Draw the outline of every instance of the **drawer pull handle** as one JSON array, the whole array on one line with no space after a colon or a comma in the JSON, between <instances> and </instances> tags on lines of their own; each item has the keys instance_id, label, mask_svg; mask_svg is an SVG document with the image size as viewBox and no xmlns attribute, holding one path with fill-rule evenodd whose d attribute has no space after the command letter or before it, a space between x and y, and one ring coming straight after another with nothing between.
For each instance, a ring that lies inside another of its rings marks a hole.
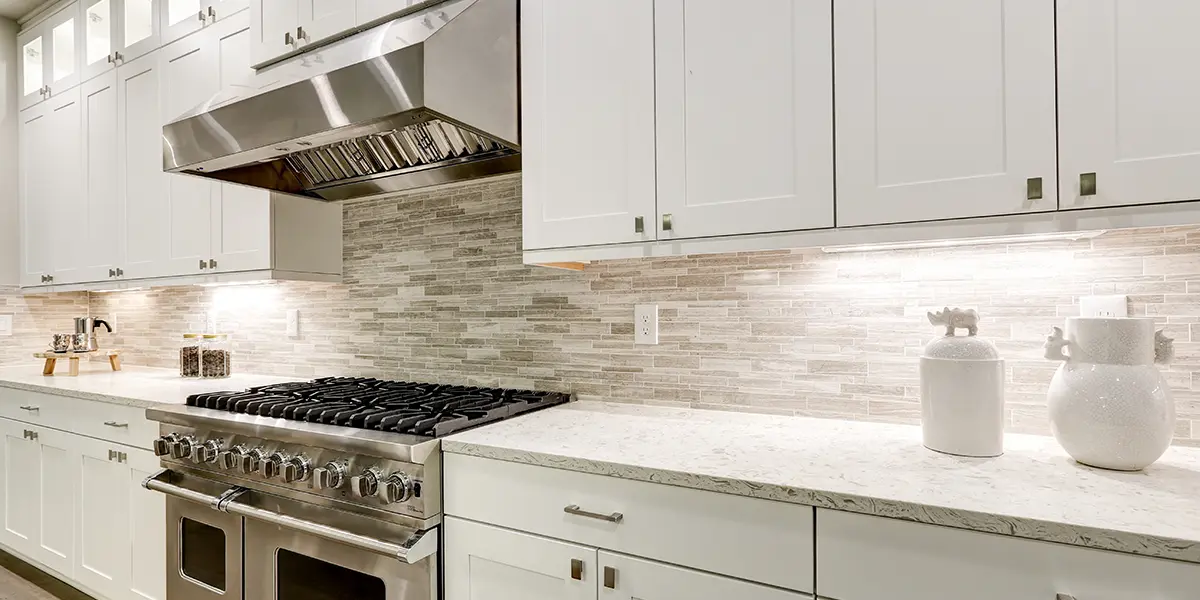
<instances>
[{"instance_id":1,"label":"drawer pull handle","mask_svg":"<svg viewBox=\"0 0 1200 600\"><path fill-rule=\"evenodd\" d=\"M40 407L36 406L20 406L19 408L23 410L32 412L36 412L40 411Z\"/></svg>"},{"instance_id":2,"label":"drawer pull handle","mask_svg":"<svg viewBox=\"0 0 1200 600\"><path fill-rule=\"evenodd\" d=\"M603 514L586 511L582 509L577 505L569 505L564 508L564 512L568 514L579 516L615 523L621 523L623 520L623 514L619 512L615 512L610 514Z\"/></svg>"},{"instance_id":3,"label":"drawer pull handle","mask_svg":"<svg viewBox=\"0 0 1200 600\"><path fill-rule=\"evenodd\" d=\"M106 426L117 428L126 428L130 425L127 423L121 423L113 421L108 421L103 423Z\"/></svg>"},{"instance_id":4,"label":"drawer pull handle","mask_svg":"<svg viewBox=\"0 0 1200 600\"><path fill-rule=\"evenodd\" d=\"M605 566L603 570L603 584L606 589L616 589L616 568L609 566Z\"/></svg>"},{"instance_id":5,"label":"drawer pull handle","mask_svg":"<svg viewBox=\"0 0 1200 600\"><path fill-rule=\"evenodd\" d=\"M583 568L584 564L582 560L576 559L571 559L571 577L573 580L580 581L583 579Z\"/></svg>"}]
</instances>

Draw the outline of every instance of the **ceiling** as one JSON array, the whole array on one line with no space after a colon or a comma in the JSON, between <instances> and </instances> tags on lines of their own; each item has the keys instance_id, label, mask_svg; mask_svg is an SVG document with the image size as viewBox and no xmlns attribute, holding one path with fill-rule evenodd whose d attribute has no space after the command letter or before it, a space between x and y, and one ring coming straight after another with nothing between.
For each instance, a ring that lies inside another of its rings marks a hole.
<instances>
[{"instance_id":1,"label":"ceiling","mask_svg":"<svg viewBox=\"0 0 1200 600\"><path fill-rule=\"evenodd\" d=\"M15 20L25 15L43 3L45 0L0 0L0 17L3 17Z\"/></svg>"}]
</instances>

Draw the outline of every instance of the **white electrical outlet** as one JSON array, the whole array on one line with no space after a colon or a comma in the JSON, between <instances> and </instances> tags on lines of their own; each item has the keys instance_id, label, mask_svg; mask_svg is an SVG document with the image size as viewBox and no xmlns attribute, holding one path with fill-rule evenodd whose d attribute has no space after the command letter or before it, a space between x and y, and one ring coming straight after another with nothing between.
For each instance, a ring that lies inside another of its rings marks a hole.
<instances>
[{"instance_id":1,"label":"white electrical outlet","mask_svg":"<svg viewBox=\"0 0 1200 600\"><path fill-rule=\"evenodd\" d=\"M292 337L299 337L299 313L298 309L289 309L286 313L287 336Z\"/></svg>"},{"instance_id":2,"label":"white electrical outlet","mask_svg":"<svg viewBox=\"0 0 1200 600\"><path fill-rule=\"evenodd\" d=\"M1085 317L1128 317L1128 297L1124 295L1106 295L1104 296L1085 296L1080 298L1080 316Z\"/></svg>"},{"instance_id":3,"label":"white electrical outlet","mask_svg":"<svg viewBox=\"0 0 1200 600\"><path fill-rule=\"evenodd\" d=\"M0 336L13 336L13 316L10 314L0 315Z\"/></svg>"},{"instance_id":4,"label":"white electrical outlet","mask_svg":"<svg viewBox=\"0 0 1200 600\"><path fill-rule=\"evenodd\" d=\"M639 344L658 345L658 308L656 304L645 304L643 305L635 305L634 317L635 333L635 344Z\"/></svg>"}]
</instances>

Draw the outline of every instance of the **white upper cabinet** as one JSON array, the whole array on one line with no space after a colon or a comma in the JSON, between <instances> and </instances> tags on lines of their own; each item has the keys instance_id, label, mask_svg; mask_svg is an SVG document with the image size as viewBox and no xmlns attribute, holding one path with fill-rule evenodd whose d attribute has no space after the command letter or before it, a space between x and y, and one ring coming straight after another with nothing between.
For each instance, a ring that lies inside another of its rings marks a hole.
<instances>
[{"instance_id":1,"label":"white upper cabinet","mask_svg":"<svg viewBox=\"0 0 1200 600\"><path fill-rule=\"evenodd\" d=\"M48 104L43 103L21 113L21 125L19 135L20 172L18 184L19 192L19 208L22 234L20 280L23 287L46 285L53 268L52 264L54 217L57 213L56 208L52 205L51 188L53 181L52 167L54 163L50 155L50 120L48 116Z\"/></svg>"},{"instance_id":2,"label":"white upper cabinet","mask_svg":"<svg viewBox=\"0 0 1200 600\"><path fill-rule=\"evenodd\" d=\"M81 81L80 46L82 39L82 30L80 26L80 3L73 3L63 8L37 25L22 31L18 37L18 45L21 56L18 75L20 94L20 108L24 109L75 86Z\"/></svg>"},{"instance_id":3,"label":"white upper cabinet","mask_svg":"<svg viewBox=\"0 0 1200 600\"><path fill-rule=\"evenodd\" d=\"M261 65L295 51L354 29L358 23L356 3L348 0L251 0L253 37L252 52L252 64ZM392 0L393 11L401 10L407 0Z\"/></svg>"},{"instance_id":4,"label":"white upper cabinet","mask_svg":"<svg viewBox=\"0 0 1200 600\"><path fill-rule=\"evenodd\" d=\"M170 205L166 197L166 175L162 170L161 116L159 51L122 65L117 71L117 182L122 208L119 215L118 238L121 244L120 253L123 259L123 276L127 278L149 277L163 274L163 249L167 247L167 227Z\"/></svg>"},{"instance_id":5,"label":"white upper cabinet","mask_svg":"<svg viewBox=\"0 0 1200 600\"><path fill-rule=\"evenodd\" d=\"M114 67L124 61L133 60L159 47L160 16L158 12L159 3L155 0L81 0L83 7L83 42L82 61L83 77L85 81Z\"/></svg>"},{"instance_id":6,"label":"white upper cabinet","mask_svg":"<svg viewBox=\"0 0 1200 600\"><path fill-rule=\"evenodd\" d=\"M1048 0L909 0L901 3L884 0L834 0L834 20L836 103L837 225L846 226L932 220L1056 210L1055 63L1054 3ZM1101 122L1087 118L1089 127L1104 128Z\"/></svg>"},{"instance_id":7,"label":"white upper cabinet","mask_svg":"<svg viewBox=\"0 0 1200 600\"><path fill-rule=\"evenodd\" d=\"M116 71L111 71L86 82L79 87L82 117L82 173L79 200L73 226L80 235L77 239L89 251L77 253L81 261L79 268L71 279L56 277L56 283L70 283L102 280L116 276L116 268L122 265L120 226L123 207L118 190L119 163L118 154L115 150L118 144L118 79Z\"/></svg>"},{"instance_id":8,"label":"white upper cabinet","mask_svg":"<svg viewBox=\"0 0 1200 600\"><path fill-rule=\"evenodd\" d=\"M1200 79L1196 79L1196 65L1200 58L1200 36L1196 36L1195 25L1200 22L1200 3L1190 0L1156 0L1152 2L1125 0L1058 0L1059 114L1060 163L1062 168L1061 201L1062 208L1085 208L1200 199L1200 110Z\"/></svg>"},{"instance_id":9,"label":"white upper cabinet","mask_svg":"<svg viewBox=\"0 0 1200 600\"><path fill-rule=\"evenodd\" d=\"M202 28L212 25L249 7L249 0L160 0L162 4L160 22L163 44L168 44Z\"/></svg>"},{"instance_id":10,"label":"white upper cabinet","mask_svg":"<svg viewBox=\"0 0 1200 600\"><path fill-rule=\"evenodd\" d=\"M545 0L524 0L521 5L522 80L523 245L530 249L655 240L654 34L655 4L644 0L611 0L602 2Z\"/></svg>"},{"instance_id":11,"label":"white upper cabinet","mask_svg":"<svg viewBox=\"0 0 1200 600\"><path fill-rule=\"evenodd\" d=\"M682 238L832 227L834 223L833 169L832 54L830 2L818 0L762 0L734 5L725 0L655 0L655 33L658 196L658 239ZM578 77L585 78L590 74L584 68Z\"/></svg>"}]
</instances>

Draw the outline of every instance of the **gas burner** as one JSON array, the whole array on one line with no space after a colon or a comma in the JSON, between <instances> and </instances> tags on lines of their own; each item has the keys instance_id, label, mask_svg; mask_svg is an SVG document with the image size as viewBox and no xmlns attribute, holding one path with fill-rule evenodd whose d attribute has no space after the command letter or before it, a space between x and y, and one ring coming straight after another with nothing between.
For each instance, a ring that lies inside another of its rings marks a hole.
<instances>
[{"instance_id":1,"label":"gas burner","mask_svg":"<svg viewBox=\"0 0 1200 600\"><path fill-rule=\"evenodd\" d=\"M243 392L226 391L197 394L187 397L187 405L243 414L431 437L439 437L534 410L569 402L572 396L564 393L390 381L369 378L329 377L306 382L282 383L251 388Z\"/></svg>"}]
</instances>

